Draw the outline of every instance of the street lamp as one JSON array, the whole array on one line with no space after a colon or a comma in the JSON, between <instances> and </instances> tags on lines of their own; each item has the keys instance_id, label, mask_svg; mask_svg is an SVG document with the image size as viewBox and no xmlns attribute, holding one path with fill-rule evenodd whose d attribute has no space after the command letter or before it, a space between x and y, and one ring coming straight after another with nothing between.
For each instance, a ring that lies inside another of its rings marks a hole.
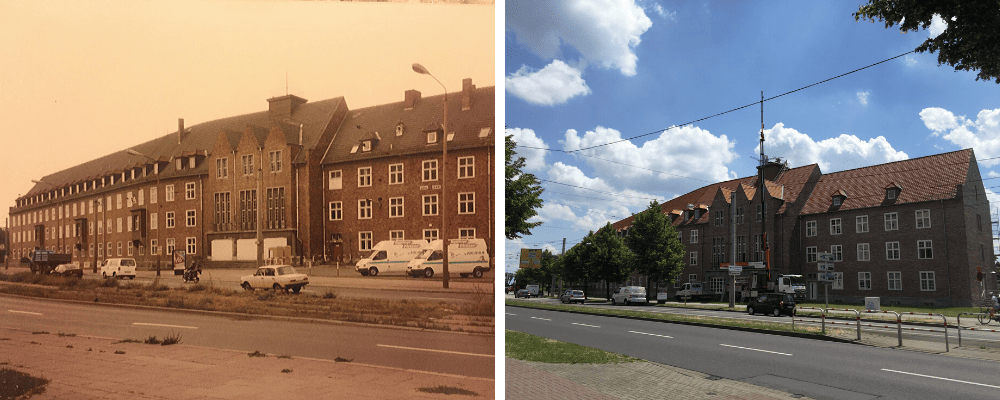
<instances>
[{"instance_id":1,"label":"street lamp","mask_svg":"<svg viewBox=\"0 0 1000 400\"><path fill-rule=\"evenodd\" d=\"M442 216L441 220L442 238L442 252L443 288L449 288L449 271L448 232L448 213L445 206L447 203L447 196L446 192L447 188L446 178L448 175L447 150L448 136L447 131L448 115L447 90L445 86L424 67L418 63L414 63L412 66L413 71L430 76L441 85L444 90L443 117L442 132L443 130L443 158L441 180L441 207L440 211Z\"/></svg>"},{"instance_id":2,"label":"street lamp","mask_svg":"<svg viewBox=\"0 0 1000 400\"><path fill-rule=\"evenodd\" d=\"M149 160L154 162L156 178L156 190L159 191L160 177L158 164L156 160L144 154L132 149L127 149L126 152L131 155L144 157ZM161 229L157 225L157 245L155 249L157 253L156 266L156 273L157 277L161 276L161 256L162 252L159 248L163 245L160 241L160 233ZM158 219L162 209L162 203L159 198L157 201Z\"/></svg>"}]
</instances>

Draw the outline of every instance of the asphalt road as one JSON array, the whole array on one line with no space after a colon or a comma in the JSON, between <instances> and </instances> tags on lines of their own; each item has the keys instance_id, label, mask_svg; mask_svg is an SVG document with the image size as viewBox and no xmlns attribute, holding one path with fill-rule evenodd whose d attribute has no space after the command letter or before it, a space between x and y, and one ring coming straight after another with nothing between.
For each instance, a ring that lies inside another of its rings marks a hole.
<instances>
[{"instance_id":1,"label":"asphalt road","mask_svg":"<svg viewBox=\"0 0 1000 400\"><path fill-rule=\"evenodd\" d=\"M601 349L725 378L742 381L819 399L938 399L953 398L980 399L1000 397L1000 383L997 377L997 363L867 346L730 330L513 307L505 307L507 329Z\"/></svg>"},{"instance_id":2,"label":"asphalt road","mask_svg":"<svg viewBox=\"0 0 1000 400\"><path fill-rule=\"evenodd\" d=\"M360 363L485 378L494 378L494 337L490 335L472 335L435 331L408 330L355 324L350 325L254 318L222 316L206 313L101 305L77 304L38 299L0 296L0 325L7 328L112 338L144 340L151 335L161 338L181 334L182 344L214 348L333 360L339 357Z\"/></svg>"}]
</instances>

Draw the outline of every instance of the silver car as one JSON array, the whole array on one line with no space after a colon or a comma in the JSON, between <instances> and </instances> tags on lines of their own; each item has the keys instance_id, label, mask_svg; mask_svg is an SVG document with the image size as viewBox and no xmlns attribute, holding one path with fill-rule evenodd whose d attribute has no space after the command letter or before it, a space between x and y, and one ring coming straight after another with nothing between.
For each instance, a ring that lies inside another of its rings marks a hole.
<instances>
[{"instance_id":1,"label":"silver car","mask_svg":"<svg viewBox=\"0 0 1000 400\"><path fill-rule=\"evenodd\" d=\"M561 302L566 303L571 303L578 302L583 305L586 299L584 292L580 290L566 290L560 297Z\"/></svg>"}]
</instances>

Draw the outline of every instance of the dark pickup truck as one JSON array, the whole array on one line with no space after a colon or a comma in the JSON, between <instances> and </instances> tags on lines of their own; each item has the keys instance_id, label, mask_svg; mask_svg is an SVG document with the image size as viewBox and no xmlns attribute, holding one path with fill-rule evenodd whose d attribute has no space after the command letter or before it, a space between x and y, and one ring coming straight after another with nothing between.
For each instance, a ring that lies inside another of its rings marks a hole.
<instances>
[{"instance_id":1,"label":"dark pickup truck","mask_svg":"<svg viewBox=\"0 0 1000 400\"><path fill-rule=\"evenodd\" d=\"M58 265L70 263L72 262L72 254L60 254L50 250L35 250L30 255L30 269L32 273L48 274L52 272Z\"/></svg>"}]
</instances>

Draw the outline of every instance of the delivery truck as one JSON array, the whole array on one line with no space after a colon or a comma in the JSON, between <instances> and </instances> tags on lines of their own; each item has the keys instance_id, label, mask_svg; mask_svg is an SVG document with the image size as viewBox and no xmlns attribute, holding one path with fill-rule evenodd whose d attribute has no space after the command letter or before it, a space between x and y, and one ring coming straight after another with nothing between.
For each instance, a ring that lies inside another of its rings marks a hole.
<instances>
[{"instance_id":1,"label":"delivery truck","mask_svg":"<svg viewBox=\"0 0 1000 400\"><path fill-rule=\"evenodd\" d=\"M480 278L491 269L489 262L490 257L488 253L485 239L451 239L448 246L449 260L449 275L458 274L463 277L472 276L476 278ZM433 240L417 256L408 263L407 272L414 277L423 276L429 278L442 273L443 261L442 240Z\"/></svg>"},{"instance_id":2,"label":"delivery truck","mask_svg":"<svg viewBox=\"0 0 1000 400\"><path fill-rule=\"evenodd\" d=\"M416 257L423 249L429 245L426 241L420 240L386 240L378 243L372 248L372 253L359 261L356 265L356 271L363 276L376 276L382 273L393 273L402 274L407 272L408 263Z\"/></svg>"}]
</instances>

